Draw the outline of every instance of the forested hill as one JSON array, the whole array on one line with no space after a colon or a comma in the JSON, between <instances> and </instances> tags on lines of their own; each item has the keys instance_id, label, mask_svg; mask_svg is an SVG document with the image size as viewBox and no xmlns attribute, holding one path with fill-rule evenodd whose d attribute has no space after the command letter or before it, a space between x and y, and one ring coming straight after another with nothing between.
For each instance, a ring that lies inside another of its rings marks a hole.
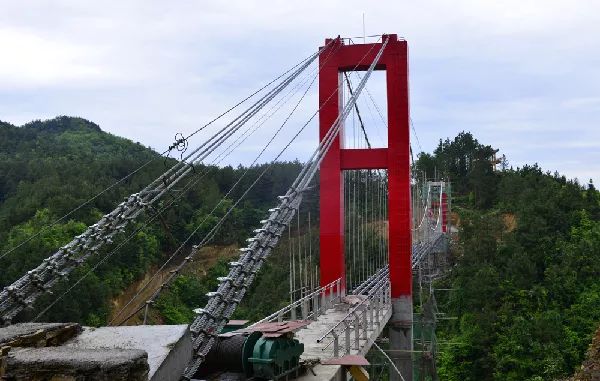
<instances>
[{"instance_id":1,"label":"forested hill","mask_svg":"<svg viewBox=\"0 0 600 381\"><path fill-rule=\"evenodd\" d=\"M451 180L453 187L453 211L458 214L459 230L454 250L454 265L448 276L437 286L452 291L439 293L438 304L440 311L457 320L440 321L438 336L440 344L440 379L451 381L517 380L522 381L558 380L570 375L579 366L600 322L600 196L591 181L584 185L556 173L544 172L537 164L513 169L505 157L495 161L496 149L479 143L470 133L462 133L453 139L442 140L433 154L421 154L415 166L430 177L437 173Z\"/></svg>"},{"instance_id":2,"label":"forested hill","mask_svg":"<svg viewBox=\"0 0 600 381\"><path fill-rule=\"evenodd\" d=\"M581 362L600 320L600 196L592 183L581 184L556 173L546 172L536 165L515 168L491 146L481 144L469 133L461 133L456 138L443 140L432 154L421 153L414 167L428 178L439 176L451 180L453 188L452 210L457 214L459 231L453 246L452 268L436 287L448 290L437 294L439 310L452 319L439 322L438 339L441 352L438 365L441 379L452 381L523 380L530 381L555 380L569 376ZM96 125L81 118L61 117L52 120L34 122L18 127L0 121L0 257L10 251L0 262L0 287L9 284L115 207L126 196L140 190L175 162L139 144L104 132ZM214 216L201 223L215 205L247 169L243 168L198 167L188 181L200 180L185 194L174 189L158 207L174 204L160 213L143 214L130 229L76 272L49 297L42 298L34 311L40 311L84 274L89 274L40 319L48 321L76 321L91 325L107 324L111 311L111 301L168 257L197 226L201 227L190 242L198 242L265 167L253 167ZM279 195L283 194L301 167L297 161L273 166L229 218L212 243L232 250L243 241ZM215 277L227 272L226 257L206 268L182 275L156 304L154 322L179 323L192 319L192 308L204 305L205 293L215 288ZM273 255L238 310L238 317L256 318L276 309L287 299L288 263L285 253L286 243L282 242L282 255ZM124 240L124 246L91 272L87 271ZM143 168L117 186L104 190L144 164ZM316 213L316 198L308 197L306 208ZM126 236L139 229L132 239L125 240ZM31 320L33 312L19 318Z\"/></svg>"},{"instance_id":3,"label":"forested hill","mask_svg":"<svg viewBox=\"0 0 600 381\"><path fill-rule=\"evenodd\" d=\"M63 215L77 205L85 201L98 191L109 186L115 181L125 176L132 170L157 156L155 152L139 144L105 133L95 124L79 118L60 117L49 121L34 121L19 128L0 121L0 233L4 239L10 227L26 222L38 211L45 208L54 215ZM158 161L146 167L141 176L135 176L120 187L116 187L94 200L93 207L102 210L112 205L114 201L140 188L148 180L159 174L164 167L162 162ZM89 210L84 209L72 216L77 220L86 220L90 215Z\"/></svg>"},{"instance_id":4,"label":"forested hill","mask_svg":"<svg viewBox=\"0 0 600 381\"><path fill-rule=\"evenodd\" d=\"M20 127L0 122L0 257L10 251L0 262L0 287L6 286L30 269L112 209L125 197L140 190L174 163L174 159L166 159L143 145L103 132L98 125L80 118L60 117L50 120L32 122ZM91 273L45 315L42 320L76 321L94 325L105 324L110 312L109 301L134 281L143 277L152 266L163 262L200 223L240 176L246 168L222 168L197 166L195 173L165 198L161 206L172 205L146 224L154 214L140 216L134 226L70 277L72 281L78 279L95 263L136 229L141 228L135 236ZM298 161L274 165L236 209L215 238L213 244L234 245L243 241L279 195L283 194L300 169ZM202 238L264 168L257 165L251 169L220 209L202 225L191 242L198 243ZM185 305L186 314L177 314L183 302L175 301L165 308L165 314L176 316L168 321L188 319L192 311ZM195 308L203 303L197 291L190 296L189 303ZM195 185L186 193L178 192L187 181L196 181ZM110 186L141 166L139 171L114 187ZM74 281L60 286L53 297L61 294ZM48 304L50 298L42 298L36 311ZM68 217L53 223L68 213ZM96 195L91 201L75 210Z\"/></svg>"}]
</instances>

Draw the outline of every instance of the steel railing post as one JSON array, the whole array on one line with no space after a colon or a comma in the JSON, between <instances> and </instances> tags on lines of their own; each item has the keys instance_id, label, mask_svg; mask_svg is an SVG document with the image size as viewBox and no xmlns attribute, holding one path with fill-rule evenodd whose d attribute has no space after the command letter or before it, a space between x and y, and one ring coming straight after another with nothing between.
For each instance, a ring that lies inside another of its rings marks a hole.
<instances>
[{"instance_id":1,"label":"steel railing post","mask_svg":"<svg viewBox=\"0 0 600 381\"><path fill-rule=\"evenodd\" d=\"M355 318L355 325L354 329L355 339L355 349L358 350L359 350L360 346L360 318L358 314L354 310L353 314Z\"/></svg>"},{"instance_id":2,"label":"steel railing post","mask_svg":"<svg viewBox=\"0 0 600 381\"><path fill-rule=\"evenodd\" d=\"M334 338L334 357L339 357L339 338L338 334L334 331L332 331L332 334Z\"/></svg>"},{"instance_id":3,"label":"steel railing post","mask_svg":"<svg viewBox=\"0 0 600 381\"><path fill-rule=\"evenodd\" d=\"M374 329L374 315L373 300L371 300L368 304L369 314L369 318L370 322L369 326L371 331L375 330Z\"/></svg>"},{"instance_id":4,"label":"steel railing post","mask_svg":"<svg viewBox=\"0 0 600 381\"><path fill-rule=\"evenodd\" d=\"M302 317L305 321L308 318L309 310L306 297L304 297L302 301L301 309L302 311Z\"/></svg>"},{"instance_id":5,"label":"steel railing post","mask_svg":"<svg viewBox=\"0 0 600 381\"><path fill-rule=\"evenodd\" d=\"M344 320L345 345L346 354L351 354L351 345L350 347L351 339L351 335L350 326L348 322Z\"/></svg>"},{"instance_id":6,"label":"steel railing post","mask_svg":"<svg viewBox=\"0 0 600 381\"><path fill-rule=\"evenodd\" d=\"M313 312L314 320L317 320L319 315L319 303L318 305L319 297L319 293L314 293L312 297Z\"/></svg>"},{"instance_id":7,"label":"steel railing post","mask_svg":"<svg viewBox=\"0 0 600 381\"><path fill-rule=\"evenodd\" d=\"M363 331L363 339L366 340L368 339L368 330L367 313L366 309L363 309L361 315L362 315L363 323L363 327L362 325Z\"/></svg>"},{"instance_id":8,"label":"steel railing post","mask_svg":"<svg viewBox=\"0 0 600 381\"><path fill-rule=\"evenodd\" d=\"M380 327L380 313L381 309L380 306L381 290L378 290L377 293L375 300L375 322L377 326L377 329L381 328Z\"/></svg>"}]
</instances>

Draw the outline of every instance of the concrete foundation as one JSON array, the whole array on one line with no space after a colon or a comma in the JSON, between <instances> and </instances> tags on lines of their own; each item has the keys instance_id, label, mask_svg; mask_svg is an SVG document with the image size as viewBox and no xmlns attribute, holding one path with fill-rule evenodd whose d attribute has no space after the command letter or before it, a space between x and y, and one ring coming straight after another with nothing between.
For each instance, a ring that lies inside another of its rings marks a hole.
<instances>
[{"instance_id":1,"label":"concrete foundation","mask_svg":"<svg viewBox=\"0 0 600 381\"><path fill-rule=\"evenodd\" d=\"M148 377L147 353L141 350L89 349L79 349L63 347L46 347L44 348L20 348L11 350L7 357L5 378L9 380L32 380L72 381L76 380L97 381L122 380L135 381L146 381Z\"/></svg>"},{"instance_id":2,"label":"concrete foundation","mask_svg":"<svg viewBox=\"0 0 600 381\"><path fill-rule=\"evenodd\" d=\"M13 347L37 347L54 346L59 345L70 339L74 336L80 333L82 329L80 325L75 323L20 323L0 328L0 347L8 346Z\"/></svg>"},{"instance_id":3,"label":"concrete foundation","mask_svg":"<svg viewBox=\"0 0 600 381\"><path fill-rule=\"evenodd\" d=\"M412 331L413 311L412 298L408 296L392 299L392 315L389 325L390 353L390 357L402 375L405 381L413 381L413 367L412 352L413 348ZM402 381L394 368L390 368L390 381Z\"/></svg>"},{"instance_id":4,"label":"concrete foundation","mask_svg":"<svg viewBox=\"0 0 600 381\"><path fill-rule=\"evenodd\" d=\"M191 337L186 325L170 326L143 326L84 328L72 323L61 324L49 323L27 323L0 328L0 379L19 380L33 380L72 381L76 380L97 381L175 381L179 379L192 355Z\"/></svg>"},{"instance_id":5,"label":"concrete foundation","mask_svg":"<svg viewBox=\"0 0 600 381\"><path fill-rule=\"evenodd\" d=\"M134 349L146 351L149 370L147 379L151 381L178 381L188 362L192 357L192 348L191 337L186 325L172 325L152 326L146 325L144 326L106 327L96 328L85 328L81 335L69 342L64 346L76 349Z\"/></svg>"}]
</instances>

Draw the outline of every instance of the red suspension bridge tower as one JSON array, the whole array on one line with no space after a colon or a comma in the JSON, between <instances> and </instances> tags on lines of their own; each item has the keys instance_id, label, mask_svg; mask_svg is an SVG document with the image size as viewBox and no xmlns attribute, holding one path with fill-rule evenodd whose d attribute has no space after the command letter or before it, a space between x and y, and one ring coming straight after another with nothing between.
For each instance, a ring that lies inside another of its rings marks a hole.
<instances>
[{"instance_id":1,"label":"red suspension bridge tower","mask_svg":"<svg viewBox=\"0 0 600 381\"><path fill-rule=\"evenodd\" d=\"M320 109L319 120L321 141L334 124L343 106L341 101L343 72L367 70L386 39L388 43L375 69L386 71L388 135L388 147L371 149L346 149L343 145L343 135L338 135L321 164L320 171L320 272L321 285L325 285L337 279L342 278L342 291L345 292L344 215L344 195L342 171L362 169L386 169L388 173L389 265L393 310L390 333L391 349L395 349L392 357L406 380L412 380L412 318L411 213L410 160L408 54L407 41L399 40L396 34L382 36L382 43L345 45L343 39L326 40L326 47L320 55L319 93Z\"/></svg>"}]
</instances>

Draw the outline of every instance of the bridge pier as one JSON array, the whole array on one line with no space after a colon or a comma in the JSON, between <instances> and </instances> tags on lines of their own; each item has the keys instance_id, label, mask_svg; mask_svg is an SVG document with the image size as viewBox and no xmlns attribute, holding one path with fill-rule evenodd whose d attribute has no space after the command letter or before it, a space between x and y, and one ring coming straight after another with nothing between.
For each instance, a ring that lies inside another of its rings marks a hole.
<instances>
[{"instance_id":1,"label":"bridge pier","mask_svg":"<svg viewBox=\"0 0 600 381\"><path fill-rule=\"evenodd\" d=\"M404 381L413 381L413 361L412 357L413 341L412 329L413 317L413 312L412 297L408 296L402 296L392 299L392 314L389 325L390 357L402 375ZM390 369L390 381L402 381L395 369Z\"/></svg>"}]
</instances>

